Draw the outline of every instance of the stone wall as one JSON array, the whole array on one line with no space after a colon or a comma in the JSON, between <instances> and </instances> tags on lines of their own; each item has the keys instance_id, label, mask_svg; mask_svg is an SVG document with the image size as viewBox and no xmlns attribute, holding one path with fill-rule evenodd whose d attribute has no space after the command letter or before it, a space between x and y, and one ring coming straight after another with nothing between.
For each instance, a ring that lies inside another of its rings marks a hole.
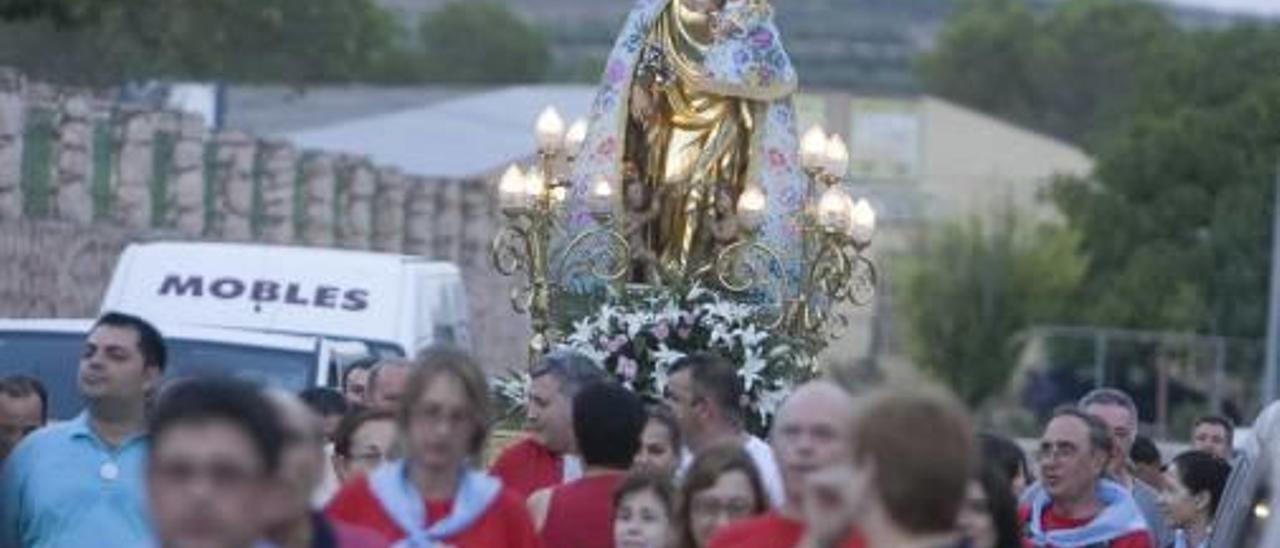
<instances>
[{"instance_id":1,"label":"stone wall","mask_svg":"<svg viewBox=\"0 0 1280 548\"><path fill-rule=\"evenodd\" d=\"M513 313L506 299L512 283L490 269L487 250L498 220L490 187L481 180L431 179L376 165L367 158L298 149L286 141L262 139L235 131L209 133L198 118L186 114L103 103L83 91L42 89L38 93L18 74L0 69L0 317L81 317L95 315L120 251L130 242L161 240L260 242L266 245L309 245L415 254L460 265L468 289L477 354L492 370L524 366L528 319ZM32 131L36 113L48 124L42 131ZM31 158L45 158L48 165L22 165ZM24 147L39 148L41 154L24 154ZM39 208L32 202L44 196L48 202Z\"/></svg>"}]
</instances>

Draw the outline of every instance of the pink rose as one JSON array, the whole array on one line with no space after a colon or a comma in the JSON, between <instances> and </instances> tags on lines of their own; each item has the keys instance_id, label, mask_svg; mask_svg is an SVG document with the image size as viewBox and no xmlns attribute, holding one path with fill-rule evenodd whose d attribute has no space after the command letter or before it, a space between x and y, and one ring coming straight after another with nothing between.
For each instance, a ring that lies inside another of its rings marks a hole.
<instances>
[{"instance_id":1,"label":"pink rose","mask_svg":"<svg viewBox=\"0 0 1280 548\"><path fill-rule=\"evenodd\" d=\"M659 341L666 340L670 335L670 326L665 322L660 322L653 328L652 333Z\"/></svg>"},{"instance_id":2,"label":"pink rose","mask_svg":"<svg viewBox=\"0 0 1280 548\"><path fill-rule=\"evenodd\" d=\"M627 357L620 357L617 362L616 372L627 381L631 381L634 380L638 372L638 363Z\"/></svg>"}]
</instances>

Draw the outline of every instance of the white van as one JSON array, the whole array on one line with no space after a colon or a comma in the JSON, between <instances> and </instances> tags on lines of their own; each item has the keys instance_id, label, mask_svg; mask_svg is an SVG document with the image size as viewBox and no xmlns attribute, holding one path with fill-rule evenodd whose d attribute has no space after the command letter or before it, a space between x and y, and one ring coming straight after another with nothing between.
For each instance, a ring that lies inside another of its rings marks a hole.
<instances>
[{"instance_id":1,"label":"white van","mask_svg":"<svg viewBox=\"0 0 1280 548\"><path fill-rule=\"evenodd\" d=\"M332 385L337 375L332 347L320 338L155 323L165 339L168 358L166 377L206 374L225 374L294 392L311 387ZM0 376L22 374L38 378L48 390L51 416L60 420L70 418L83 407L76 384L79 360L94 319L0 319Z\"/></svg>"},{"instance_id":2,"label":"white van","mask_svg":"<svg viewBox=\"0 0 1280 548\"><path fill-rule=\"evenodd\" d=\"M455 265L413 256L344 250L251 244L160 242L128 245L120 258L101 306L103 311L116 310L171 324L196 325L319 336L330 340L362 343L379 355L412 356L430 344L447 343L470 349L469 314L460 272Z\"/></svg>"}]
</instances>

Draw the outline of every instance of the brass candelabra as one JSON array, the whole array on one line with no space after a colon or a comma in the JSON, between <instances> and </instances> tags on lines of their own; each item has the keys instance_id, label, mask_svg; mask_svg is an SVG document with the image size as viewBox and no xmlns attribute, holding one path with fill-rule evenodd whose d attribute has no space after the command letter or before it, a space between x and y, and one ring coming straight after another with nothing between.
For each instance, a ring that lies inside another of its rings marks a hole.
<instances>
[{"instance_id":1,"label":"brass candelabra","mask_svg":"<svg viewBox=\"0 0 1280 548\"><path fill-rule=\"evenodd\" d=\"M800 160L807 178L807 200L799 220L802 243L800 276L794 284L789 283L781 254L756 239L766 213L767 197L760 187L748 184L738 198L734 208L740 228L738 238L686 272L664 272L663 276L712 281L726 291L740 293L770 285L775 302L768 326L821 344L831 337L830 320L846 321L838 309L841 304L866 305L873 297L877 279L876 267L866 255L876 224L876 214L866 200L853 201L842 187L849 160L848 149L839 136L828 136L818 127L810 129L801 141ZM615 183L606 180L594 181L587 200L595 225L569 238L564 246L553 250L553 242L560 241L570 181L565 177L586 137L587 123L580 119L567 128L558 113L549 107L538 117L535 133L538 145L537 163L526 171L513 165L504 173L498 185L500 206L506 221L491 244L492 265L505 276L523 275L510 296L515 311L529 314L533 333L528 347L531 365L561 337L552 321L553 291L566 281L583 275L619 286L626 282L635 256L615 211L619 208Z\"/></svg>"}]
</instances>

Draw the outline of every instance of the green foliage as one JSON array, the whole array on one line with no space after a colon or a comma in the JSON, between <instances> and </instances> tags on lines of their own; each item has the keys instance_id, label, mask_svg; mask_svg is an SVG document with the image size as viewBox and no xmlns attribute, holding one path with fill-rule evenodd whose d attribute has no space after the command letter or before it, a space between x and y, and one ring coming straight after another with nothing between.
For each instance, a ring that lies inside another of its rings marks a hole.
<instances>
[{"instance_id":1,"label":"green foliage","mask_svg":"<svg viewBox=\"0 0 1280 548\"><path fill-rule=\"evenodd\" d=\"M1140 100L1101 145L1092 179L1064 179L1055 184L1050 196L1080 233L1091 260L1088 285L1095 304L1092 320L1118 326L1195 330L1245 337L1261 337L1266 311L1273 181L1280 147L1280 28L1246 28L1185 36L1185 52L1152 68L1137 92Z\"/></svg>"},{"instance_id":2,"label":"green foliage","mask_svg":"<svg viewBox=\"0 0 1280 548\"><path fill-rule=\"evenodd\" d=\"M113 84L127 79L166 78L221 79L241 81L304 83L360 79L392 50L398 31L395 21L371 0L112 0L49 0L39 9L0 9L0 19L10 19L0 26L0 63L15 65L38 79L77 84Z\"/></svg>"},{"instance_id":3,"label":"green foliage","mask_svg":"<svg viewBox=\"0 0 1280 548\"><path fill-rule=\"evenodd\" d=\"M892 273L900 288L901 308L913 359L920 366L943 381L974 407L1001 390L1014 368L1021 348L1014 335L1038 322L1061 320L1068 314L1069 299L1075 294L1085 271L1085 262L1077 253L1078 238L1068 231L1048 226L1031 226L1007 210L990 226L977 219L943 225L929 230L917 243L916 252Z\"/></svg>"},{"instance_id":4,"label":"green foliage","mask_svg":"<svg viewBox=\"0 0 1280 548\"><path fill-rule=\"evenodd\" d=\"M502 5L485 0L466 0L452 2L435 12L424 15L419 31L426 56L426 73L432 81L467 83L509 83L538 81L544 78L550 65L549 45L545 36Z\"/></svg>"},{"instance_id":5,"label":"green foliage","mask_svg":"<svg viewBox=\"0 0 1280 548\"><path fill-rule=\"evenodd\" d=\"M932 93L1077 143L1087 143L1133 103L1135 87L1153 61L1177 53L1177 31L1157 6L1143 2L1116 2L1112 0L1070 0L1059 4L1042 17L1033 13L1023 0L968 0L958 9L941 36L937 50L921 58L919 68L927 89Z\"/></svg>"}]
</instances>

